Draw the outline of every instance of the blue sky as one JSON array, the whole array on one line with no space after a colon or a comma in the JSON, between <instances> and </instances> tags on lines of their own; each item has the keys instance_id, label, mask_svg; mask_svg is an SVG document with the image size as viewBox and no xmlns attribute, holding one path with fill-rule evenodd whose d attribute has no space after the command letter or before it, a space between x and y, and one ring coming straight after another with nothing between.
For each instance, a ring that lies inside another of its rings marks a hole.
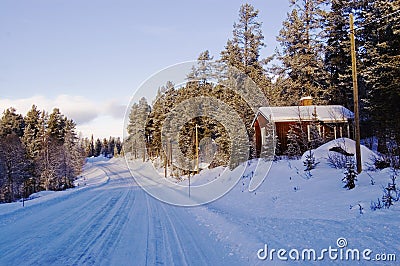
<instances>
[{"instance_id":1,"label":"blue sky","mask_svg":"<svg viewBox=\"0 0 400 266\"><path fill-rule=\"evenodd\" d=\"M39 108L51 111L53 107L59 107L63 113L77 122L79 130L86 136L92 133L97 137L122 136L125 109L135 91L148 77L168 66L186 61L195 60L199 53L207 49L216 59L232 34L232 25L237 19L240 5L246 2L237 0L229 1L152 1L58 0L1 0L0 5L0 110L13 106L21 113L25 114L32 104L37 104ZM288 0L248 1L260 10L259 19L263 24L266 47L261 52L264 57L271 55L277 46L275 38L289 9Z\"/></svg>"}]
</instances>

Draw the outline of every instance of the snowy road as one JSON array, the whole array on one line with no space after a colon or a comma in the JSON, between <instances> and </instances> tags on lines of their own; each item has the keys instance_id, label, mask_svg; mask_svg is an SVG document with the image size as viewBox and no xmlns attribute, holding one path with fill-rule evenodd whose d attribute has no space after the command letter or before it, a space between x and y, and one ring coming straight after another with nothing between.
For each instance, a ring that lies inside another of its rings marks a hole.
<instances>
[{"instance_id":1,"label":"snowy road","mask_svg":"<svg viewBox=\"0 0 400 266\"><path fill-rule=\"evenodd\" d=\"M95 163L96 171L102 170L108 178L102 183L78 190L37 203L28 202L26 207L13 210L0 216L0 265L154 265L158 264L171 265L206 265L210 263L227 265L244 264L240 259L229 253L229 248L217 241L210 232L208 228L199 224L187 208L180 208L165 204L149 196L138 187L130 176L123 161L118 161L113 163L101 162Z\"/></svg>"},{"instance_id":2,"label":"snowy road","mask_svg":"<svg viewBox=\"0 0 400 266\"><path fill-rule=\"evenodd\" d=\"M349 205L356 201L360 202L366 207L370 199L379 193L380 186L371 186L365 176L361 176L358 188L351 192L345 190L336 182L337 170L323 167L314 171L314 179L303 179L296 169L303 163L291 161L289 165L284 161L274 163L269 177L257 192L245 192L249 179L243 179L226 195L213 203L193 208L177 207L160 202L147 194L135 183L122 159L113 159L107 162L103 161L88 163L77 188L67 191L52 193L26 202L25 208L18 203L0 205L0 265L193 265L292 265L295 261L279 261L276 256L265 261L257 259L257 251L268 244L270 249L314 249L318 252L329 247L337 248L337 239L343 238L349 243L344 249L372 249L374 254L400 254L399 229L399 208L374 212L364 209L364 214L359 214L357 209L350 210ZM343 265L375 265L379 261L352 260L331 259L326 257L322 260L311 259L296 261L314 265L326 264ZM399 261L397 256L390 261L381 261L381 265L395 265ZM383 171L382 176L375 176L377 182L386 182L387 178ZM203 175L213 180L213 169ZM145 170L149 165L138 163ZM253 169L252 165L243 176Z\"/></svg>"}]
</instances>

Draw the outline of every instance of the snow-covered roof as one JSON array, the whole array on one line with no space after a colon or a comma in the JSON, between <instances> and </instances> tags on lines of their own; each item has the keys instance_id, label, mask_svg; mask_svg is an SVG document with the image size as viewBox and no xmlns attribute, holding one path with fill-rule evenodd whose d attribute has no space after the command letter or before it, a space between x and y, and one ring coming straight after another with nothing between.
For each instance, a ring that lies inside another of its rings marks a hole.
<instances>
[{"instance_id":1,"label":"snow-covered roof","mask_svg":"<svg viewBox=\"0 0 400 266\"><path fill-rule=\"evenodd\" d=\"M310 96L304 96L306 97L302 97L300 100L300 101L305 100L310 100L314 99Z\"/></svg>"},{"instance_id":2,"label":"snow-covered roof","mask_svg":"<svg viewBox=\"0 0 400 266\"><path fill-rule=\"evenodd\" d=\"M313 118L313 113L316 113L317 120L322 121L326 123L331 123L346 122L350 119L354 118L354 113L342 106L338 105L312 105L308 106L293 106L271 107L261 107L258 111L256 117L260 114L268 120L272 122L293 122L301 120L306 121L311 121Z\"/></svg>"}]
</instances>

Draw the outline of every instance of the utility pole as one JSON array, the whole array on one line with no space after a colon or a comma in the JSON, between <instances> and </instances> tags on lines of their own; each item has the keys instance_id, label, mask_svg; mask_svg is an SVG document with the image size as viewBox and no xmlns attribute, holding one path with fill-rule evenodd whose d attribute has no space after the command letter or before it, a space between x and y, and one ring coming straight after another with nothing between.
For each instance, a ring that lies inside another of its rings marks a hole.
<instances>
[{"instance_id":1,"label":"utility pole","mask_svg":"<svg viewBox=\"0 0 400 266\"><path fill-rule=\"evenodd\" d=\"M198 140L198 126L197 123L195 128L196 132L195 136L196 148L196 172L198 175L199 171L199 149L198 145L199 147Z\"/></svg>"},{"instance_id":2,"label":"utility pole","mask_svg":"<svg viewBox=\"0 0 400 266\"><path fill-rule=\"evenodd\" d=\"M357 172L361 174L362 168L361 157L360 136L359 113L358 89L357 78L356 57L354 24L354 19L353 14L350 14L350 33L351 47L352 69L353 87L354 109L355 128L356 150L356 158Z\"/></svg>"},{"instance_id":3,"label":"utility pole","mask_svg":"<svg viewBox=\"0 0 400 266\"><path fill-rule=\"evenodd\" d=\"M167 154L165 150L164 153L164 175L166 179L167 177L167 169L168 165L167 158Z\"/></svg>"},{"instance_id":4,"label":"utility pole","mask_svg":"<svg viewBox=\"0 0 400 266\"><path fill-rule=\"evenodd\" d=\"M143 147L143 162L145 162L146 158L146 144L144 140Z\"/></svg>"}]
</instances>

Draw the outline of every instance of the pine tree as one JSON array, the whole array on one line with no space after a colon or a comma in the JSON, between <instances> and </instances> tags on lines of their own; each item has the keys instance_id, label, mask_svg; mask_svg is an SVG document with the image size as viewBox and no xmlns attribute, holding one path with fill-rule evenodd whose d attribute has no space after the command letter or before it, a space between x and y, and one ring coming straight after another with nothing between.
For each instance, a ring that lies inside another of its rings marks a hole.
<instances>
[{"instance_id":1,"label":"pine tree","mask_svg":"<svg viewBox=\"0 0 400 266\"><path fill-rule=\"evenodd\" d=\"M348 188L350 190L354 188L355 186L355 181L357 181L357 174L354 168L354 162L351 161L347 163L346 168L345 176L342 180L345 184L344 188Z\"/></svg>"},{"instance_id":2,"label":"pine tree","mask_svg":"<svg viewBox=\"0 0 400 266\"><path fill-rule=\"evenodd\" d=\"M24 134L22 137L22 141L24 144L26 148L28 156L31 160L34 160L38 155L40 151L40 138L39 134L40 130L40 117L41 113L34 104L31 109L27 114L24 119L25 123L25 127Z\"/></svg>"},{"instance_id":3,"label":"pine tree","mask_svg":"<svg viewBox=\"0 0 400 266\"><path fill-rule=\"evenodd\" d=\"M298 134L296 131L296 129L295 125L291 125L287 134L287 149L286 153L289 158L296 158L300 156L301 156L302 153L301 148L299 142L300 142Z\"/></svg>"},{"instance_id":4,"label":"pine tree","mask_svg":"<svg viewBox=\"0 0 400 266\"><path fill-rule=\"evenodd\" d=\"M251 5L247 3L240 6L238 21L233 24L233 38L228 40L224 50L221 53L221 59L218 61L229 67L227 71L225 68L225 74L229 79L232 75L234 80L238 81L240 78L236 77L239 73L247 76L253 80L263 91L268 100L272 103L275 99L271 89L271 80L266 76L266 72L263 67L270 59L260 59L260 50L265 47L263 34L261 29L262 23L258 19L258 13L260 12ZM230 67L233 67L237 70L232 73Z\"/></svg>"},{"instance_id":5,"label":"pine tree","mask_svg":"<svg viewBox=\"0 0 400 266\"><path fill-rule=\"evenodd\" d=\"M59 172L59 176L60 180L58 185L58 189L63 189L73 187L73 182L75 178L81 171L85 155L83 146L79 145L79 140L76 134L75 130L76 126L74 122L71 120L66 119L66 125L64 138L64 142L62 148L62 161L61 168Z\"/></svg>"},{"instance_id":6,"label":"pine tree","mask_svg":"<svg viewBox=\"0 0 400 266\"><path fill-rule=\"evenodd\" d=\"M314 107L314 110L312 114L312 120L310 124L309 125L309 130L310 136L309 143L308 145L309 149L315 149L325 143L325 141L323 137L322 138L321 125L319 121L318 122L318 117L316 111L316 107Z\"/></svg>"},{"instance_id":7,"label":"pine tree","mask_svg":"<svg viewBox=\"0 0 400 266\"><path fill-rule=\"evenodd\" d=\"M261 69L262 66L259 60L260 50L264 45L263 41L264 37L261 30L261 23L257 21L259 11L254 9L253 5L245 4L240 7L238 22L235 22L233 26L233 40L228 41L226 50L221 53L222 57L222 61L225 61L248 74L251 72L251 68L256 69ZM229 50L230 46L232 46L233 50Z\"/></svg>"},{"instance_id":8,"label":"pine tree","mask_svg":"<svg viewBox=\"0 0 400 266\"><path fill-rule=\"evenodd\" d=\"M108 141L106 138L104 138L102 144L101 154L105 157L109 157L108 156L110 152L108 148L109 148Z\"/></svg>"},{"instance_id":9,"label":"pine tree","mask_svg":"<svg viewBox=\"0 0 400 266\"><path fill-rule=\"evenodd\" d=\"M117 137L116 143L115 145L117 152L118 155L121 155L122 145L123 147L120 137Z\"/></svg>"},{"instance_id":10,"label":"pine tree","mask_svg":"<svg viewBox=\"0 0 400 266\"><path fill-rule=\"evenodd\" d=\"M26 156L26 152L24 147L20 139L15 132L13 132L3 137L0 138L0 202L13 202L14 200L23 196L23 184L26 179L29 178L29 161Z\"/></svg>"},{"instance_id":11,"label":"pine tree","mask_svg":"<svg viewBox=\"0 0 400 266\"><path fill-rule=\"evenodd\" d=\"M92 133L91 137L89 145L90 145L89 148L89 152L88 157L91 157L95 155L95 151L94 138Z\"/></svg>"},{"instance_id":12,"label":"pine tree","mask_svg":"<svg viewBox=\"0 0 400 266\"><path fill-rule=\"evenodd\" d=\"M94 154L95 158L96 157L100 156L102 148L102 143L99 138L98 138L95 143Z\"/></svg>"},{"instance_id":13,"label":"pine tree","mask_svg":"<svg viewBox=\"0 0 400 266\"><path fill-rule=\"evenodd\" d=\"M196 81L200 83L200 84L204 84L209 80L214 77L214 67L212 62L213 58L214 57L210 56L208 49L200 54L197 60L197 64L192 67L192 71L187 75L187 79L190 81Z\"/></svg>"},{"instance_id":14,"label":"pine tree","mask_svg":"<svg viewBox=\"0 0 400 266\"><path fill-rule=\"evenodd\" d=\"M42 139L40 135L41 131L41 113L34 104L31 109L24 118L25 124L25 128L24 133L21 139L23 143L27 153L27 157L29 161L29 173L31 177L28 183L25 184L27 192L33 193L37 192L38 187L36 185L40 183L39 178L39 174L37 170L39 157L42 147Z\"/></svg>"},{"instance_id":15,"label":"pine tree","mask_svg":"<svg viewBox=\"0 0 400 266\"><path fill-rule=\"evenodd\" d=\"M115 142L115 138L114 138L110 136L108 143L108 150L111 156L114 157L114 155L117 155L113 152L115 151L115 147L116 143Z\"/></svg>"},{"instance_id":16,"label":"pine tree","mask_svg":"<svg viewBox=\"0 0 400 266\"><path fill-rule=\"evenodd\" d=\"M0 121L0 136L6 136L10 134L14 133L19 137L23 136L25 125L25 123L22 115L18 114L16 114L16 109L11 107L11 108L6 109L3 113L3 115Z\"/></svg>"},{"instance_id":17,"label":"pine tree","mask_svg":"<svg viewBox=\"0 0 400 266\"><path fill-rule=\"evenodd\" d=\"M400 78L400 17L398 12L400 9L400 2L391 0L377 0L372 2L368 1L363 2L362 11L363 27L360 33L363 38L360 45L362 49L362 62L361 75L366 83L368 93L367 102L368 113L372 123L374 134L379 138L379 151L386 151L385 145L389 141L394 138L399 145L400 141L400 117L392 114L400 113L400 108L399 104L400 98L399 90Z\"/></svg>"},{"instance_id":18,"label":"pine tree","mask_svg":"<svg viewBox=\"0 0 400 266\"><path fill-rule=\"evenodd\" d=\"M64 142L65 129L66 123L66 118L61 114L59 109L58 108L54 108L53 112L51 113L49 117L47 129L49 134L49 136L62 143Z\"/></svg>"},{"instance_id":19,"label":"pine tree","mask_svg":"<svg viewBox=\"0 0 400 266\"><path fill-rule=\"evenodd\" d=\"M143 157L145 152L146 146L146 126L148 122L151 109L147 102L146 98L142 97L139 102L132 105L129 117L128 132L129 136L127 146L128 150L131 151L136 159L140 153ZM157 99L157 101L162 101L163 97ZM159 117L152 117L153 121ZM156 122L155 125L160 126L159 122ZM165 116L165 112L161 115Z\"/></svg>"},{"instance_id":20,"label":"pine tree","mask_svg":"<svg viewBox=\"0 0 400 266\"><path fill-rule=\"evenodd\" d=\"M331 2L331 10L324 15L325 19L323 33L326 40L325 53L325 68L329 76L329 97L329 103L343 105L352 110L353 108L353 91L351 62L349 29L349 14L359 9L358 5L352 0L336 0ZM358 18L356 21L356 28L358 24Z\"/></svg>"},{"instance_id":21,"label":"pine tree","mask_svg":"<svg viewBox=\"0 0 400 266\"><path fill-rule=\"evenodd\" d=\"M285 82L286 87L282 88L286 93L280 95L286 98L288 105L296 105L301 97L308 96L313 96L315 103L325 103L327 98L326 93L328 85L326 72L324 71L323 52L323 41L320 36L322 28L322 21L321 17L324 13L323 8L323 1L315 0L290 0L293 8L284 22L277 39L281 46L281 50L278 53L278 59L282 62L282 66L277 68L277 73L283 78L289 78L290 82Z\"/></svg>"},{"instance_id":22,"label":"pine tree","mask_svg":"<svg viewBox=\"0 0 400 266\"><path fill-rule=\"evenodd\" d=\"M45 111L40 112L34 104L31 109L27 114L25 118L21 115L17 115L14 108L10 108L5 111L0 123L0 132L2 135L0 139L0 201L5 201L10 202L21 197L40 190L58 190L72 187L74 178L81 170L85 154L84 147L84 142L79 138L75 132L75 123L62 115L56 108L50 116Z\"/></svg>"}]
</instances>

